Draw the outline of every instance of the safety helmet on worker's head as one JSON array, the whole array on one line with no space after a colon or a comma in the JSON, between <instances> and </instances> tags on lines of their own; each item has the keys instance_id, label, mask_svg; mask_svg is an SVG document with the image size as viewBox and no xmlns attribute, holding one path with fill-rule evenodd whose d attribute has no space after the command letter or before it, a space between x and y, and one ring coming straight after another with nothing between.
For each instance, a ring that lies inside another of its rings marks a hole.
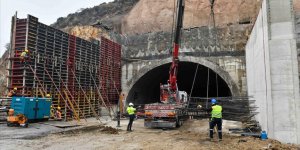
<instances>
[{"instance_id":1,"label":"safety helmet on worker's head","mask_svg":"<svg viewBox=\"0 0 300 150\"><path fill-rule=\"evenodd\" d=\"M217 102L217 100L215 99L211 99L211 104L216 104Z\"/></svg>"},{"instance_id":2,"label":"safety helmet on worker's head","mask_svg":"<svg viewBox=\"0 0 300 150\"><path fill-rule=\"evenodd\" d=\"M48 94L47 93L46 97L50 97L52 95Z\"/></svg>"},{"instance_id":3,"label":"safety helmet on worker's head","mask_svg":"<svg viewBox=\"0 0 300 150\"><path fill-rule=\"evenodd\" d=\"M134 106L133 103L129 103L129 106Z\"/></svg>"},{"instance_id":4,"label":"safety helmet on worker's head","mask_svg":"<svg viewBox=\"0 0 300 150\"><path fill-rule=\"evenodd\" d=\"M28 49L23 50L27 53L29 52Z\"/></svg>"},{"instance_id":5,"label":"safety helmet on worker's head","mask_svg":"<svg viewBox=\"0 0 300 150\"><path fill-rule=\"evenodd\" d=\"M62 108L58 106L57 109L60 110Z\"/></svg>"},{"instance_id":6,"label":"safety helmet on worker's head","mask_svg":"<svg viewBox=\"0 0 300 150\"><path fill-rule=\"evenodd\" d=\"M17 90L17 87L14 87L13 90Z\"/></svg>"}]
</instances>

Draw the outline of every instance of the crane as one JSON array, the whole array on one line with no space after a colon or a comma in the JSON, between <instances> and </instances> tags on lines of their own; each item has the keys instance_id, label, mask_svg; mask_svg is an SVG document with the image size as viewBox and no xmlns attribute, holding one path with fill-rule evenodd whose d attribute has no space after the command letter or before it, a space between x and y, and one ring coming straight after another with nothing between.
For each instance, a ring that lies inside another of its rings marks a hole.
<instances>
[{"instance_id":1,"label":"crane","mask_svg":"<svg viewBox=\"0 0 300 150\"><path fill-rule=\"evenodd\" d=\"M181 30L183 26L183 21L184 11L185 1L183 0L178 0L176 21L176 25L174 37L173 46L172 57L172 61L169 72L169 78L167 82L167 84L161 84L160 87L160 101L164 103L170 103L179 102L182 100L186 99L187 95L186 92L178 90L177 81L177 77L179 58L178 59L180 43L181 34Z\"/></svg>"},{"instance_id":2,"label":"crane","mask_svg":"<svg viewBox=\"0 0 300 150\"><path fill-rule=\"evenodd\" d=\"M175 30L173 47L172 56L172 63L170 67L169 74L169 78L166 85L160 84L160 100L162 103L145 104L145 116L144 127L155 127L170 128L179 127L183 124L184 110L187 105L187 93L184 91L179 91L177 84L177 77L179 58L178 59L179 52L181 31L183 24L184 0L178 0L177 9L177 13L176 26Z\"/></svg>"}]
</instances>

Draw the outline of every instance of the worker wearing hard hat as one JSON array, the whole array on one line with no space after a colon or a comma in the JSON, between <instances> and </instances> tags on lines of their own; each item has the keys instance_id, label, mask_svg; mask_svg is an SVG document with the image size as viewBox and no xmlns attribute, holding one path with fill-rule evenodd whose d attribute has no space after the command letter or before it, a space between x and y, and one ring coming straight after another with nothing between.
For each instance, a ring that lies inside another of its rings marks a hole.
<instances>
[{"instance_id":1,"label":"worker wearing hard hat","mask_svg":"<svg viewBox=\"0 0 300 150\"><path fill-rule=\"evenodd\" d=\"M17 87L14 87L13 89L8 92L7 96L9 97L16 96L17 92Z\"/></svg>"},{"instance_id":2,"label":"worker wearing hard hat","mask_svg":"<svg viewBox=\"0 0 300 150\"><path fill-rule=\"evenodd\" d=\"M222 106L218 105L217 104L217 100L215 99L211 99L211 101L212 107L209 109L207 110L211 112L210 129L210 138L212 142L213 139L213 130L216 125L217 125L219 141L222 141Z\"/></svg>"},{"instance_id":3,"label":"worker wearing hard hat","mask_svg":"<svg viewBox=\"0 0 300 150\"><path fill-rule=\"evenodd\" d=\"M28 59L29 50L27 49L26 49L21 53L20 58L21 62L26 62L26 59Z\"/></svg>"},{"instance_id":4,"label":"worker wearing hard hat","mask_svg":"<svg viewBox=\"0 0 300 150\"><path fill-rule=\"evenodd\" d=\"M61 107L58 106L56 110L56 112L55 119L58 120L62 120L62 118Z\"/></svg>"},{"instance_id":5,"label":"worker wearing hard hat","mask_svg":"<svg viewBox=\"0 0 300 150\"><path fill-rule=\"evenodd\" d=\"M127 112L129 116L129 122L127 127L127 131L132 131L132 125L135 117L135 113L136 109L132 106L134 106L133 103L129 103L129 106L127 108Z\"/></svg>"}]
</instances>

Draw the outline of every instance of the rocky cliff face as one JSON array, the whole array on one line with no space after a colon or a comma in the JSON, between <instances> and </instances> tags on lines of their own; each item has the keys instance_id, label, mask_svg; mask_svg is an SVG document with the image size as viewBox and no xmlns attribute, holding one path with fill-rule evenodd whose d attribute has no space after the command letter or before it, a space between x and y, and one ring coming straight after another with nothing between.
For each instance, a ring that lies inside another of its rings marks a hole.
<instances>
[{"instance_id":1,"label":"rocky cliff face","mask_svg":"<svg viewBox=\"0 0 300 150\"><path fill-rule=\"evenodd\" d=\"M133 33L154 32L163 30L166 31L166 30L170 31L172 27L174 12L175 0L140 0L136 5L130 12L123 20L122 25L122 33L126 33L129 34ZM228 24L237 23L250 23L254 21L258 13L261 4L261 0L228 0L224 1L215 1L215 8L214 8L216 24L219 26L223 26ZM210 13L210 0L185 0L184 24L184 28L195 27L208 26L212 26L212 21Z\"/></svg>"},{"instance_id":2,"label":"rocky cliff face","mask_svg":"<svg viewBox=\"0 0 300 150\"><path fill-rule=\"evenodd\" d=\"M92 39L100 40L100 36L102 36L106 38L110 39L109 32L106 30L102 28L100 28L89 26L76 26L72 27L68 27L64 29L64 31L69 33L75 36L77 36L89 41L94 40Z\"/></svg>"},{"instance_id":3,"label":"rocky cliff face","mask_svg":"<svg viewBox=\"0 0 300 150\"><path fill-rule=\"evenodd\" d=\"M6 76L7 74L6 69L8 61L8 50L6 50L6 51L2 56L2 58L0 58L0 97L6 94Z\"/></svg>"},{"instance_id":4,"label":"rocky cliff face","mask_svg":"<svg viewBox=\"0 0 300 150\"><path fill-rule=\"evenodd\" d=\"M101 22L106 25L114 31L124 34L129 34L144 33L162 31L169 31L172 29L174 14L175 0L116 0L113 2L99 5L92 8L86 9L79 13L71 14L64 18L60 18L51 26L70 32L71 28L79 26L88 26L97 22ZM215 1L215 18L217 26L224 26L224 25L237 23L244 24L249 24L254 21L260 7L261 0L228 0L224 1ZM210 4L209 0L186 0L184 20L184 28L207 26L212 26L212 21L210 13Z\"/></svg>"},{"instance_id":5,"label":"rocky cliff face","mask_svg":"<svg viewBox=\"0 0 300 150\"><path fill-rule=\"evenodd\" d=\"M100 22L112 28L114 31L119 32L121 29L121 22L122 18L126 15L139 0L114 0L113 2L107 3L103 3L99 5L92 8L88 8L76 13L70 14L66 17L61 17L57 19L57 20L52 26L59 29L66 30L71 27L78 26L84 26L91 25L95 23Z\"/></svg>"}]
</instances>

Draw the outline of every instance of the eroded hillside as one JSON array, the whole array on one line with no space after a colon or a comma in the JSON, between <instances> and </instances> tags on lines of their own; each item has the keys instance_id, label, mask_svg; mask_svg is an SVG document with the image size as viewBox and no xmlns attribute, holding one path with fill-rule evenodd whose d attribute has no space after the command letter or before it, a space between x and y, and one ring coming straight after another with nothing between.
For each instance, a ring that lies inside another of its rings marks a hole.
<instances>
[{"instance_id":1,"label":"eroded hillside","mask_svg":"<svg viewBox=\"0 0 300 150\"><path fill-rule=\"evenodd\" d=\"M124 19L122 25L122 33L135 33L152 32L164 30L171 30L173 21L174 10L175 0L140 0L136 5ZM217 25L225 25L235 23L250 23L254 21L256 17L261 4L261 0L228 0L224 1L215 1L215 19ZM207 26L212 25L212 21L210 13L210 0L186 0L185 12L184 17L184 28L195 27Z\"/></svg>"}]
</instances>

